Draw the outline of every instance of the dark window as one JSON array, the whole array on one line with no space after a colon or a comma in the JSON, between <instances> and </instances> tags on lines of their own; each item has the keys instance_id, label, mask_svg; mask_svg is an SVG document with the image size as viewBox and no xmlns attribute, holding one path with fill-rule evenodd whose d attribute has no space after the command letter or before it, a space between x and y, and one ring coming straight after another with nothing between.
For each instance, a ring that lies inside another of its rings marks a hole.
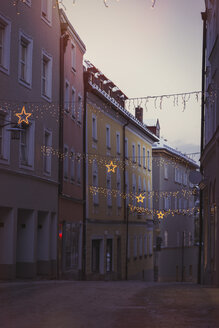
<instances>
[{"instance_id":1,"label":"dark window","mask_svg":"<svg viewBox=\"0 0 219 328\"><path fill-rule=\"evenodd\" d=\"M100 240L92 240L92 272L99 272L100 270L99 271L100 263Z\"/></svg>"}]
</instances>

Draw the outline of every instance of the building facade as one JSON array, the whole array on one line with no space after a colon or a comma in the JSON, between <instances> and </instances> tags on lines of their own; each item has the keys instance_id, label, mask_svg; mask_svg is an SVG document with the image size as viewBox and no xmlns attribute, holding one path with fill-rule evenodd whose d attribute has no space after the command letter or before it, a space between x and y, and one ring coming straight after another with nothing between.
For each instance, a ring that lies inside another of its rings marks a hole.
<instances>
[{"instance_id":1,"label":"building facade","mask_svg":"<svg viewBox=\"0 0 219 328\"><path fill-rule=\"evenodd\" d=\"M41 275L56 277L57 251L58 157L45 152L46 147L58 148L59 75L59 49L60 25L58 9L55 1L44 0L39 2L28 0L19 2L14 6L12 1L2 0L0 10L0 85L1 89L0 110L0 178L1 182L0 191L0 279L31 278ZM18 124L16 113L20 113L23 107L30 114L28 123L22 122Z\"/></svg>"},{"instance_id":2,"label":"building facade","mask_svg":"<svg viewBox=\"0 0 219 328\"><path fill-rule=\"evenodd\" d=\"M204 47L204 60L206 64L203 69L204 89L204 99L203 103L204 109L204 114L202 118L203 125L202 138L202 142L201 167L203 175L204 188L202 193L203 211L203 241L204 245L203 260L203 272L202 283L219 286L219 219L218 215L219 197L219 172L218 168L219 158L219 105L218 88L219 84L218 67L219 46L218 39L219 27L218 23L219 15L219 6L218 1L205 0L206 12L202 14L204 29L203 39Z\"/></svg>"},{"instance_id":3,"label":"building facade","mask_svg":"<svg viewBox=\"0 0 219 328\"><path fill-rule=\"evenodd\" d=\"M153 233L152 214L145 211L141 214L137 211L138 207L146 208L152 206L152 202L147 196L152 187L152 170L151 157L152 145L158 138L149 131L145 125L125 110L124 105L125 96L119 88L88 61L85 76L86 143L86 166L85 171L86 181L86 211L84 221L84 226L86 230L86 238L84 247L86 251L84 255L85 270L87 279L141 279L150 280L153 276ZM140 201L139 206L137 196L141 196Z\"/></svg>"},{"instance_id":4,"label":"building facade","mask_svg":"<svg viewBox=\"0 0 219 328\"><path fill-rule=\"evenodd\" d=\"M198 248L195 242L195 224L196 214L194 192L193 186L189 181L189 174L191 170L196 170L198 167L196 163L178 151L170 147L161 139L159 143L153 145L152 154L153 152L153 195L154 217L155 226L154 233L154 245L155 249L154 264L154 277L155 281L197 281L198 252Z\"/></svg>"},{"instance_id":5,"label":"building facade","mask_svg":"<svg viewBox=\"0 0 219 328\"><path fill-rule=\"evenodd\" d=\"M61 61L62 65L61 74L61 82L63 89L61 99L62 104L60 115L60 153L64 155L59 157L60 162L59 173L60 182L59 195L59 228L60 234L58 251L59 259L59 276L63 278L73 278L78 279L81 277L82 263L82 252L83 208L83 97L84 93L83 78L83 56L86 50L84 44L72 26L63 10L60 10L61 30Z\"/></svg>"}]
</instances>

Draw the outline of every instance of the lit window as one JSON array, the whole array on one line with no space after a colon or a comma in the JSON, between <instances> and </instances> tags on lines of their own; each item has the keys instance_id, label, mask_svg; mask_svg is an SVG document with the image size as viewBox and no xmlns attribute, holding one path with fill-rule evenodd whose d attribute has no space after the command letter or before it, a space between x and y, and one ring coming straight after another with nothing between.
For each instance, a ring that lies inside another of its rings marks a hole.
<instances>
[{"instance_id":1,"label":"lit window","mask_svg":"<svg viewBox=\"0 0 219 328\"><path fill-rule=\"evenodd\" d=\"M0 71L9 74L10 62L10 47L11 29L11 22L7 19L1 15L0 16Z\"/></svg>"},{"instance_id":2,"label":"lit window","mask_svg":"<svg viewBox=\"0 0 219 328\"><path fill-rule=\"evenodd\" d=\"M33 45L33 41L31 38L24 34L20 32L19 37L19 71L18 69L19 75L19 82L24 85L28 87L31 87L32 81L32 57Z\"/></svg>"},{"instance_id":3,"label":"lit window","mask_svg":"<svg viewBox=\"0 0 219 328\"><path fill-rule=\"evenodd\" d=\"M41 79L42 97L45 98L47 100L51 101L52 95L52 57L49 55L44 51L42 51L42 72Z\"/></svg>"}]
</instances>

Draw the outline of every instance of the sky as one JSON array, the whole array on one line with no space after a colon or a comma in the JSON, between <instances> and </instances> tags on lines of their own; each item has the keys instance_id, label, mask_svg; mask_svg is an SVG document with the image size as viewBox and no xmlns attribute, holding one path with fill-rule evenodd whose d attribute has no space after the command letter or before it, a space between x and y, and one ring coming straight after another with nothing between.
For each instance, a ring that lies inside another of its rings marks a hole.
<instances>
[{"instance_id":1,"label":"sky","mask_svg":"<svg viewBox=\"0 0 219 328\"><path fill-rule=\"evenodd\" d=\"M200 91L201 85L202 39L202 27L201 12L205 10L204 0L156 0L154 8L152 8L152 0L107 0L107 8L102 0L74 0L63 0L68 18L86 46L85 58L92 62L99 70L111 80L125 93L128 98L148 97L149 96ZM143 106L145 123L149 119L159 119L161 130L161 136L168 140L169 144L185 153L198 152L200 148L200 122L201 102L196 100L195 94L188 101L183 111L182 98L178 98L179 106L174 106L172 97L162 101L162 110L157 100L157 110L153 101L149 101L147 108Z\"/></svg>"}]
</instances>

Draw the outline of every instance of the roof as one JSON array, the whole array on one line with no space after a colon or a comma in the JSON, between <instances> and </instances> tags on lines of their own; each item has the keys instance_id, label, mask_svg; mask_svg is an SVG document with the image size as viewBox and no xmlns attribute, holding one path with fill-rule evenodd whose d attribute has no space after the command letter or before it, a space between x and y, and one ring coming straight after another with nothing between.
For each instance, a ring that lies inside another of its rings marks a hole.
<instances>
[{"instance_id":1,"label":"roof","mask_svg":"<svg viewBox=\"0 0 219 328\"><path fill-rule=\"evenodd\" d=\"M96 92L100 95L108 102L115 107L120 113L122 115L132 123L143 131L146 135L152 139L152 141L157 142L159 139L156 135L151 132L147 127L147 125L141 122L133 115L127 110L118 103L114 98L110 96L96 84L91 82L92 81L88 81L88 83L92 88L92 90ZM102 75L107 79L104 74L103 74L93 65L88 61L86 59L85 63L87 64L87 70L91 69L91 68L98 72ZM120 91L122 95L124 93L117 87L119 93ZM113 84L115 88L117 86ZM125 94L123 95L127 98Z\"/></svg>"},{"instance_id":2,"label":"roof","mask_svg":"<svg viewBox=\"0 0 219 328\"><path fill-rule=\"evenodd\" d=\"M190 165L196 167L194 168L199 168L199 167L195 161L191 159L187 156L181 152L173 148L166 144L164 139L160 138L159 142L153 144L152 147L152 151L161 150L168 152L171 155L180 159Z\"/></svg>"}]
</instances>

